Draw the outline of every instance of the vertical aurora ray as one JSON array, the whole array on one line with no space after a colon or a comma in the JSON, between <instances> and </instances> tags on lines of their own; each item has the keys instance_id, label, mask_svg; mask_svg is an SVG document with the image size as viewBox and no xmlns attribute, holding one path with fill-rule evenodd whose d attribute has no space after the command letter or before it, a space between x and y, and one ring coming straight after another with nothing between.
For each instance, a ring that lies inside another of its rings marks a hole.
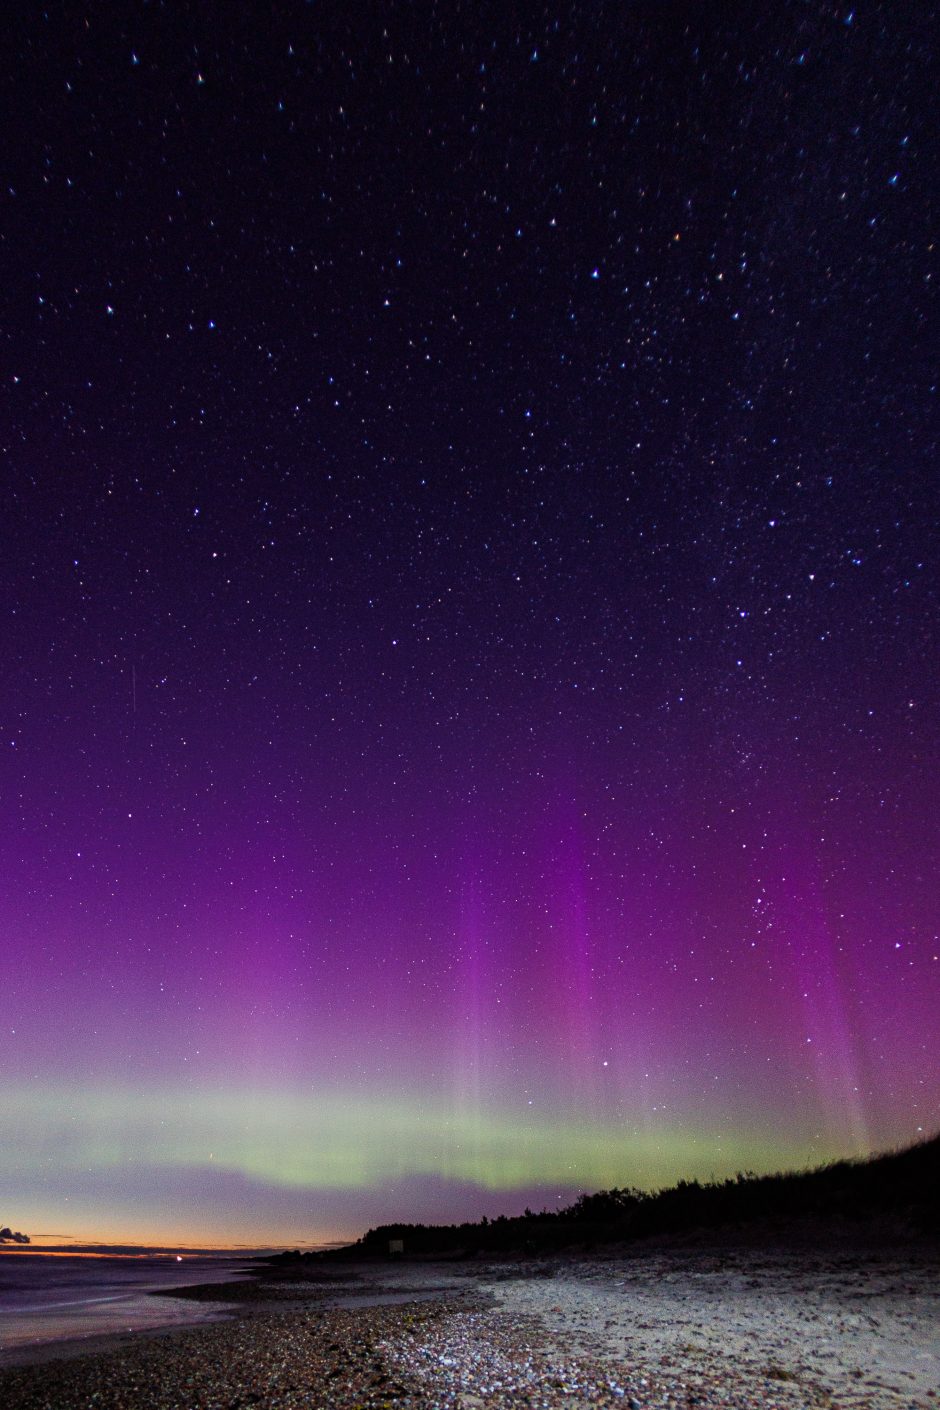
<instances>
[{"instance_id":1,"label":"vertical aurora ray","mask_svg":"<svg viewBox=\"0 0 940 1410\"><path fill-rule=\"evenodd\" d=\"M488 1027L485 1010L488 1005L486 962L487 929L480 902L476 866L465 864L460 899L456 946L456 976L453 1022L452 1087L455 1118L467 1130L473 1145L475 1168L479 1173L483 1115L483 1099L488 1061L486 1046Z\"/></svg>"},{"instance_id":2,"label":"vertical aurora ray","mask_svg":"<svg viewBox=\"0 0 940 1410\"><path fill-rule=\"evenodd\" d=\"M598 1035L596 990L599 979L595 969L594 941L588 904L588 885L584 867L583 844L576 811L562 816L553 844L550 866L551 925L557 938L552 968L565 1038L564 1058L571 1090L579 1107L591 1112L597 1111L599 1069L603 1059Z\"/></svg>"},{"instance_id":3,"label":"vertical aurora ray","mask_svg":"<svg viewBox=\"0 0 940 1410\"><path fill-rule=\"evenodd\" d=\"M777 907L793 967L793 984L798 997L798 1010L815 1096L826 1129L840 1132L842 1143L853 1154L861 1154L872 1148L861 1093L863 1089L849 1005L848 946L838 940L838 925L825 901L818 860L807 848L791 840L786 853L787 886L780 886Z\"/></svg>"}]
</instances>

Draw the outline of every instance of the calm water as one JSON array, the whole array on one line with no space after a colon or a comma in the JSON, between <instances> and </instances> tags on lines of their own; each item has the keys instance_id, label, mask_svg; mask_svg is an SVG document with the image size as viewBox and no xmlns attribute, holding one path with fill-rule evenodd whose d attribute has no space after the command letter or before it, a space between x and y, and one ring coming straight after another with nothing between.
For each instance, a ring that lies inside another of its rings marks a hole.
<instances>
[{"instance_id":1,"label":"calm water","mask_svg":"<svg viewBox=\"0 0 940 1410\"><path fill-rule=\"evenodd\" d=\"M144 1259L57 1257L16 1253L0 1255L0 1364L24 1358L30 1347L46 1343L120 1332L147 1330L216 1320L231 1310L222 1305L147 1296L153 1289L234 1280L246 1260L222 1257L186 1259L180 1264L174 1258Z\"/></svg>"}]
</instances>

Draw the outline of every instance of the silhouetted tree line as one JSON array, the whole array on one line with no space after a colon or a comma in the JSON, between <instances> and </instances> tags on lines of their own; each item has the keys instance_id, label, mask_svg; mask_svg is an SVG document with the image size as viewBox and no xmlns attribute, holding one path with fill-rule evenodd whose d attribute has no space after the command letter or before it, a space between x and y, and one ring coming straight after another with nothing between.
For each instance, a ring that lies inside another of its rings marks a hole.
<instances>
[{"instance_id":1,"label":"silhouetted tree line","mask_svg":"<svg viewBox=\"0 0 940 1410\"><path fill-rule=\"evenodd\" d=\"M679 1181L675 1186L652 1193L624 1187L580 1196L566 1209L487 1219L455 1225L391 1224L371 1229L354 1245L337 1256L387 1255L390 1241L403 1240L406 1254L509 1251L546 1252L572 1245L586 1246L770 1221L815 1218L863 1223L886 1218L918 1235L940 1236L940 1136L901 1151L858 1161L843 1160L808 1171L759 1176L746 1172L720 1182Z\"/></svg>"}]
</instances>

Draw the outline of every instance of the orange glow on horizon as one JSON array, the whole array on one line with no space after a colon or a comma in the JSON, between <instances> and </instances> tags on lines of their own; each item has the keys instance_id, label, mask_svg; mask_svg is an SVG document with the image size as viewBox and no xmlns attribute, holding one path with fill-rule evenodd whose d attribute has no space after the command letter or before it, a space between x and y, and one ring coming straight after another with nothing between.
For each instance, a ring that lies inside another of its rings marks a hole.
<instances>
[{"instance_id":1,"label":"orange glow on horizon","mask_svg":"<svg viewBox=\"0 0 940 1410\"><path fill-rule=\"evenodd\" d=\"M81 1242L74 1248L37 1245L0 1246L0 1257L9 1256L39 1255L50 1258L56 1257L140 1260L163 1258L187 1261L199 1258L219 1256L243 1257L248 1258L280 1251L287 1248L311 1251L340 1246L354 1241L350 1239L318 1243L291 1241L253 1245L204 1245L194 1246L167 1244L151 1245L138 1245L128 1241L116 1242L113 1246L103 1243L91 1250Z\"/></svg>"}]
</instances>

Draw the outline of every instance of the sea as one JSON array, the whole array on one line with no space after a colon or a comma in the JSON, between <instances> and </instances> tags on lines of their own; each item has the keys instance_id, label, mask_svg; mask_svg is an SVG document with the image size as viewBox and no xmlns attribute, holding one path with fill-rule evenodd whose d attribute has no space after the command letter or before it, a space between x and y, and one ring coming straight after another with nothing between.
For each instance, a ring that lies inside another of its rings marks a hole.
<instances>
[{"instance_id":1,"label":"sea","mask_svg":"<svg viewBox=\"0 0 940 1410\"><path fill-rule=\"evenodd\" d=\"M157 1289L211 1282L228 1282L244 1277L245 1257L218 1256L154 1257L63 1256L46 1254L0 1253L0 1366L36 1359L63 1350L62 1343L113 1335L202 1324L232 1315L231 1305L148 1295Z\"/></svg>"}]
</instances>

